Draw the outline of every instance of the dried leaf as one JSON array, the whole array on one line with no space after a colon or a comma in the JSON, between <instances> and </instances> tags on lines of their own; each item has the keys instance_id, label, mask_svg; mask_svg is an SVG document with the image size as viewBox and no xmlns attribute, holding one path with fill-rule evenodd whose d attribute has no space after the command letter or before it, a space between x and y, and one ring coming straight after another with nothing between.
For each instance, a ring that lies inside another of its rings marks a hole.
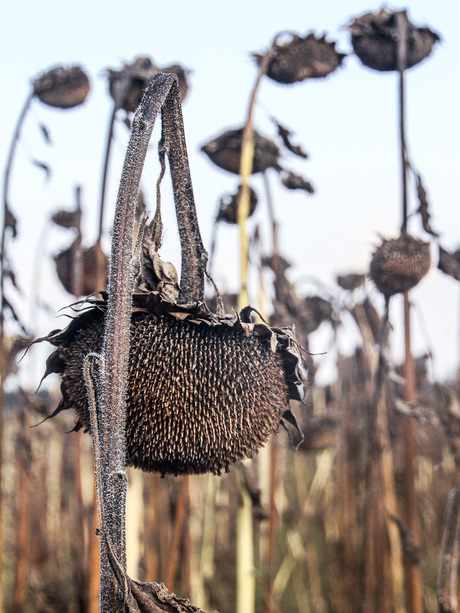
<instances>
[{"instance_id":1,"label":"dried leaf","mask_svg":"<svg viewBox=\"0 0 460 613\"><path fill-rule=\"evenodd\" d=\"M439 252L438 269L460 282L460 249L456 250L454 253L450 253L444 249L439 245Z\"/></svg>"},{"instance_id":2,"label":"dried leaf","mask_svg":"<svg viewBox=\"0 0 460 613\"><path fill-rule=\"evenodd\" d=\"M12 234L13 238L16 238L17 234L17 220L8 205L6 205L5 215L4 220L4 224L5 228L9 228L12 230Z\"/></svg>"},{"instance_id":3,"label":"dried leaf","mask_svg":"<svg viewBox=\"0 0 460 613\"><path fill-rule=\"evenodd\" d=\"M420 175L416 174L417 189L417 193L419 201L419 207L417 211L421 215L423 228L426 232L436 237L440 235L433 230L430 225L430 221L429 204L427 200L427 195L422 182Z\"/></svg>"},{"instance_id":4,"label":"dried leaf","mask_svg":"<svg viewBox=\"0 0 460 613\"><path fill-rule=\"evenodd\" d=\"M363 285L365 281L365 274L350 273L345 275L339 275L336 277L337 283L341 288L350 291L352 291Z\"/></svg>"},{"instance_id":5,"label":"dried leaf","mask_svg":"<svg viewBox=\"0 0 460 613\"><path fill-rule=\"evenodd\" d=\"M297 175L290 171L286 171L282 177L282 183L287 189L294 190L301 190L305 191L310 194L313 194L315 190L310 182L306 180L301 176Z\"/></svg>"},{"instance_id":6,"label":"dried leaf","mask_svg":"<svg viewBox=\"0 0 460 613\"><path fill-rule=\"evenodd\" d=\"M31 162L36 166L45 172L45 181L50 179L51 174L51 168L46 164L45 163L35 159L32 159Z\"/></svg>"},{"instance_id":7,"label":"dried leaf","mask_svg":"<svg viewBox=\"0 0 460 613\"><path fill-rule=\"evenodd\" d=\"M278 133L287 149L294 154L304 159L308 159L308 154L298 145L294 145L291 141L290 136L292 135L292 131L283 126L274 118L271 119L277 127Z\"/></svg>"},{"instance_id":8,"label":"dried leaf","mask_svg":"<svg viewBox=\"0 0 460 613\"><path fill-rule=\"evenodd\" d=\"M62 209L52 215L51 220L57 225L64 228L71 229L76 229L79 227L81 215L81 210L77 209L73 211L69 211Z\"/></svg>"},{"instance_id":9,"label":"dried leaf","mask_svg":"<svg viewBox=\"0 0 460 613\"><path fill-rule=\"evenodd\" d=\"M15 309L8 299L3 295L2 298L2 310L8 310L12 316L14 320L20 327L26 336L27 332L20 318Z\"/></svg>"},{"instance_id":10,"label":"dried leaf","mask_svg":"<svg viewBox=\"0 0 460 613\"><path fill-rule=\"evenodd\" d=\"M48 145L53 145L50 133L46 125L41 123L39 125L40 131L45 141Z\"/></svg>"},{"instance_id":11,"label":"dried leaf","mask_svg":"<svg viewBox=\"0 0 460 613\"><path fill-rule=\"evenodd\" d=\"M164 584L153 582L141 582L131 579L123 569L117 558L107 535L103 535L107 546L108 559L116 580L120 587L120 595L129 613L207 613L198 607L191 604L189 600L177 597L174 593L170 594Z\"/></svg>"}]
</instances>

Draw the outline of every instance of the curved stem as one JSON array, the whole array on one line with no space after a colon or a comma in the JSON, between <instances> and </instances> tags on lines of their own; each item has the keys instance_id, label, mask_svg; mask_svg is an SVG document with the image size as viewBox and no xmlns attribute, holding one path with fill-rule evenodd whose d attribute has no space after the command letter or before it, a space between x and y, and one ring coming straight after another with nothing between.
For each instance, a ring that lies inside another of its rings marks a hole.
<instances>
[{"instance_id":1,"label":"curved stem","mask_svg":"<svg viewBox=\"0 0 460 613\"><path fill-rule=\"evenodd\" d=\"M247 283L249 243L246 227L246 221L249 216L250 204L250 195L249 178L252 172L254 152L254 142L253 137L254 131L252 117L257 94L262 78L266 73L273 49L278 39L284 33L278 33L275 36L269 48L262 59L259 70L251 95L248 109L246 122L243 130L241 152L240 170L241 190L238 205L238 223L240 231L240 237L241 261L240 265L241 275L241 287L238 304L240 309L247 305L249 301L248 296Z\"/></svg>"},{"instance_id":2,"label":"curved stem","mask_svg":"<svg viewBox=\"0 0 460 613\"><path fill-rule=\"evenodd\" d=\"M13 165L16 148L19 141L21 130L32 100L34 96L33 90L27 98L18 119L10 146L4 175L3 194L3 222L0 247L0 266L1 270L0 279L0 293L3 301L4 289L4 268L7 219L11 211L9 207L8 200L10 177L11 170ZM0 318L0 341L3 341L4 333L3 304L0 309L1 313Z\"/></svg>"},{"instance_id":3,"label":"curved stem","mask_svg":"<svg viewBox=\"0 0 460 613\"><path fill-rule=\"evenodd\" d=\"M102 179L101 191L99 209L99 226L97 242L100 244L103 230L103 222L104 210L106 187L108 171L113 133L116 114L118 107L116 103L114 103L113 108L109 122L109 127L107 137L105 153L105 158Z\"/></svg>"}]
</instances>

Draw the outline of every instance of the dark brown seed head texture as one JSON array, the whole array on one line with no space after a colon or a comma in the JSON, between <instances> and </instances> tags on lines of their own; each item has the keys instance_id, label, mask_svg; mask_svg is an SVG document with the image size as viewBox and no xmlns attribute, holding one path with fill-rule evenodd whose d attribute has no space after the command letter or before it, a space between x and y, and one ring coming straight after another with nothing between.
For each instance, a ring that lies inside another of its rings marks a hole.
<instances>
[{"instance_id":1,"label":"dark brown seed head texture","mask_svg":"<svg viewBox=\"0 0 460 613\"><path fill-rule=\"evenodd\" d=\"M324 78L340 66L345 55L337 52L334 43L327 42L324 36L316 38L315 33L310 33L304 38L294 34L289 42L274 46L266 73L269 78L281 84L291 84L301 82L307 79ZM253 57L260 67L264 54L253 53Z\"/></svg>"},{"instance_id":2,"label":"dark brown seed head texture","mask_svg":"<svg viewBox=\"0 0 460 613\"><path fill-rule=\"evenodd\" d=\"M182 474L211 472L217 474L227 470L231 463L252 455L276 431L289 400L289 393L281 356L270 349L270 345L258 337L224 324L216 326L177 319L173 316L148 313L134 313L132 317L127 406L127 464L144 470L178 475ZM67 331L48 339L58 347L48 360L47 373L56 372L62 375L61 389L63 396L59 410L73 408L80 419L76 428L89 429L89 416L82 372L83 359L88 352L101 350L104 312L94 308L74 319Z\"/></svg>"},{"instance_id":3,"label":"dark brown seed head texture","mask_svg":"<svg viewBox=\"0 0 460 613\"><path fill-rule=\"evenodd\" d=\"M211 161L219 167L231 173L239 175L240 171L240 166L243 132L243 128L225 131L217 137L201 147L202 151L207 154ZM278 162L280 154L280 150L274 142L255 131L253 136L254 140L254 153L252 174L262 172L271 167L280 172L281 168Z\"/></svg>"},{"instance_id":4,"label":"dark brown seed head texture","mask_svg":"<svg viewBox=\"0 0 460 613\"><path fill-rule=\"evenodd\" d=\"M404 233L395 239L384 239L373 255L370 267L370 277L382 294L389 296L399 293L403 293L413 288L427 273L431 265L430 244Z\"/></svg>"},{"instance_id":5,"label":"dark brown seed head texture","mask_svg":"<svg viewBox=\"0 0 460 613\"><path fill-rule=\"evenodd\" d=\"M364 65L378 71L394 71L398 69L398 25L397 14L401 16L406 28L407 36L406 59L406 68L412 68L430 55L435 45L440 39L439 35L426 27L415 27L409 20L405 11L394 13L389 12L383 7L377 14L367 13L355 19L349 26L351 34L351 40L354 52Z\"/></svg>"},{"instance_id":6,"label":"dark brown seed head texture","mask_svg":"<svg viewBox=\"0 0 460 613\"><path fill-rule=\"evenodd\" d=\"M78 65L70 68L66 68L59 66L48 71L33 81L33 87L34 94L43 103L49 106L64 109L72 108L83 104L90 89L90 83L87 75Z\"/></svg>"}]
</instances>

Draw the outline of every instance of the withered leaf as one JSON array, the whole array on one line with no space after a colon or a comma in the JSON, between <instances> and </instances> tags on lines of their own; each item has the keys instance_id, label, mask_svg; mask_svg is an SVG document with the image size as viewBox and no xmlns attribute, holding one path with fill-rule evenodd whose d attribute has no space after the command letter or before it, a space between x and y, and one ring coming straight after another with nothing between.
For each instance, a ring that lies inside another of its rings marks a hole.
<instances>
[{"instance_id":1,"label":"withered leaf","mask_svg":"<svg viewBox=\"0 0 460 613\"><path fill-rule=\"evenodd\" d=\"M416 174L416 179L417 193L419 201L419 207L417 211L420 215L422 220L423 229L428 233L436 237L440 235L432 229L430 223L429 203L428 203L426 191L424 188L420 175Z\"/></svg>"},{"instance_id":2,"label":"withered leaf","mask_svg":"<svg viewBox=\"0 0 460 613\"><path fill-rule=\"evenodd\" d=\"M9 300L3 295L2 298L2 309L4 310L8 310L12 316L14 320L20 327L23 332L27 335L27 332L20 318L15 309Z\"/></svg>"},{"instance_id":3,"label":"withered leaf","mask_svg":"<svg viewBox=\"0 0 460 613\"><path fill-rule=\"evenodd\" d=\"M5 228L10 228L12 231L13 238L16 238L17 234L17 220L8 205L6 205L6 207L4 221Z\"/></svg>"},{"instance_id":4,"label":"withered leaf","mask_svg":"<svg viewBox=\"0 0 460 613\"><path fill-rule=\"evenodd\" d=\"M45 163L35 159L31 159L32 165L33 164L45 172L45 180L49 180L51 176L51 168Z\"/></svg>"},{"instance_id":5,"label":"withered leaf","mask_svg":"<svg viewBox=\"0 0 460 613\"><path fill-rule=\"evenodd\" d=\"M300 145L294 145L291 140L292 131L283 126L274 118L271 119L275 124L277 128L278 133L287 149L294 154L304 159L308 159L308 154L302 149Z\"/></svg>"},{"instance_id":6,"label":"withered leaf","mask_svg":"<svg viewBox=\"0 0 460 613\"><path fill-rule=\"evenodd\" d=\"M363 285L365 280L365 274L350 273L345 275L339 275L336 277L337 283L341 288L350 291L352 291Z\"/></svg>"},{"instance_id":7,"label":"withered leaf","mask_svg":"<svg viewBox=\"0 0 460 613\"><path fill-rule=\"evenodd\" d=\"M51 135L49 130L45 124L40 123L39 125L40 131L42 135L44 140L48 145L52 145L53 143L52 142Z\"/></svg>"},{"instance_id":8,"label":"withered leaf","mask_svg":"<svg viewBox=\"0 0 460 613\"><path fill-rule=\"evenodd\" d=\"M207 613L198 607L191 604L189 600L177 597L174 593L170 594L164 584L153 582L141 582L131 579L123 569L116 556L109 539L105 533L103 533L107 547L108 559L116 580L120 587L120 594L129 613Z\"/></svg>"},{"instance_id":9,"label":"withered leaf","mask_svg":"<svg viewBox=\"0 0 460 613\"><path fill-rule=\"evenodd\" d=\"M310 182L306 180L301 176L294 173L290 171L286 171L282 177L282 183L286 188L291 190L295 190L299 189L305 191L310 194L313 194L315 190Z\"/></svg>"},{"instance_id":10,"label":"withered leaf","mask_svg":"<svg viewBox=\"0 0 460 613\"><path fill-rule=\"evenodd\" d=\"M460 281L460 249L456 250L454 253L450 253L444 249L439 245L439 252L438 269L457 280Z\"/></svg>"},{"instance_id":11,"label":"withered leaf","mask_svg":"<svg viewBox=\"0 0 460 613\"><path fill-rule=\"evenodd\" d=\"M70 229L74 228L78 228L79 223L81 215L81 210L77 209L73 211L69 211L62 209L52 215L51 220L57 225L64 228Z\"/></svg>"}]
</instances>

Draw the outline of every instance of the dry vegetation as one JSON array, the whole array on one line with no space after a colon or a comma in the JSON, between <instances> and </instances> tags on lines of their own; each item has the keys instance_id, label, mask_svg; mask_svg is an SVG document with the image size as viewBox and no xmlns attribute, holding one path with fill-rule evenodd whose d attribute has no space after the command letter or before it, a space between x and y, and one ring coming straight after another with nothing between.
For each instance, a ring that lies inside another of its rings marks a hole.
<instances>
[{"instance_id":1,"label":"dry vegetation","mask_svg":"<svg viewBox=\"0 0 460 613\"><path fill-rule=\"evenodd\" d=\"M416 173L420 217L425 241L408 235L407 193L402 194L403 223L400 237L383 240L370 263L370 278L363 272L339 276L333 295L303 295L288 278L289 262L281 256L275 211L269 199L267 209L272 233L272 253L261 254L256 229L249 242L249 217L262 205L249 184L252 173L277 172L284 187L314 193L311 182L279 165L280 151L306 160L304 149L292 141L292 132L275 121L281 142L275 143L253 130L253 105L261 78L268 77L284 85L329 75L345 59L326 38L309 33L279 44L276 36L267 51L253 54L258 73L244 126L213 139L202 149L215 164L239 176L234 195L220 201L213 241L220 223L239 224L241 259L241 295L224 297L225 313L247 304L248 249L261 280L271 279L270 327L243 309L239 318L225 317L219 292L205 298L206 254L201 241L180 125L180 103L187 95L187 71L177 64L160 70L149 58L140 58L118 70L107 70L112 102L100 208L101 223L97 243L85 250L80 230L81 210L78 191L75 210L56 213L52 222L75 232L71 245L54 259L60 281L77 298L105 287L108 262L101 245L105 185L114 123L123 111L131 127L133 111L163 113L160 164L164 175L166 154L172 176L182 253L182 279L158 254L161 245L160 176L156 214L147 230L143 224L140 198L134 210L143 163L131 156L140 122L134 123L124 174L135 168L134 188L123 174L118 205L130 204L129 225L116 216L108 290L73 322L72 333L46 337L57 348L46 369L65 376L62 391L52 386L34 395L21 389L5 394L5 381L16 369L18 352L30 341L10 298L17 290L9 248L16 234L16 219L8 199L9 177L24 118L33 99L62 109L84 104L90 81L79 67L51 69L36 80L18 121L5 174L2 264L0 467L2 515L0 545L3 552L0 612L99 612L99 559L102 555L102 592L117 583L118 594L102 597L102 610L154 611L219 611L223 613L344 613L457 611L457 565L459 549L460 383L429 379L430 356L411 357L409 292L430 269L429 242L436 240L422 179L413 169L406 155L404 125L401 132L403 174ZM404 72L429 55L439 36L427 28L415 28L404 13L389 14L385 10L356 19L350 26L352 44L363 63L380 71L395 71L403 84ZM124 343L126 365L128 438L119 449L128 479L126 543L116 505L123 504L123 484L119 485L120 500L109 500L111 452L104 447L111 435L99 413L117 404L100 366L121 353L116 323L127 336L133 311L131 345ZM337 357L335 380L323 387L314 383L315 362L306 350L319 327L330 329L331 353ZM405 294L407 356L403 365L391 364L391 297ZM185 434L178 435L180 423L166 427L169 403L185 404L194 385L207 393L187 416ZM244 427L233 429L215 413L214 393L222 394L222 405L245 415ZM440 247L439 269L459 281L460 257ZM350 355L339 354L337 336L351 327L357 342ZM202 386L196 377L180 378L204 362L213 387ZM168 366L158 374L155 362L167 343L176 348L167 353ZM135 249L137 267L131 275L130 260L134 225L139 231ZM134 282L133 301L129 284L115 285L117 267ZM86 388L81 368L87 352L101 351L100 361L85 361ZM115 331L103 333L102 313L114 318ZM379 312L374 284L385 297L385 312ZM129 301L119 307L117 300L125 285ZM146 406L156 414L145 428ZM153 377L159 398L149 392ZM298 391L302 382L307 392L302 401ZM210 445L209 423L217 434ZM224 357L215 361L209 347ZM83 425L94 437L77 432ZM288 397L291 411L282 414Z\"/></svg>"}]
</instances>

